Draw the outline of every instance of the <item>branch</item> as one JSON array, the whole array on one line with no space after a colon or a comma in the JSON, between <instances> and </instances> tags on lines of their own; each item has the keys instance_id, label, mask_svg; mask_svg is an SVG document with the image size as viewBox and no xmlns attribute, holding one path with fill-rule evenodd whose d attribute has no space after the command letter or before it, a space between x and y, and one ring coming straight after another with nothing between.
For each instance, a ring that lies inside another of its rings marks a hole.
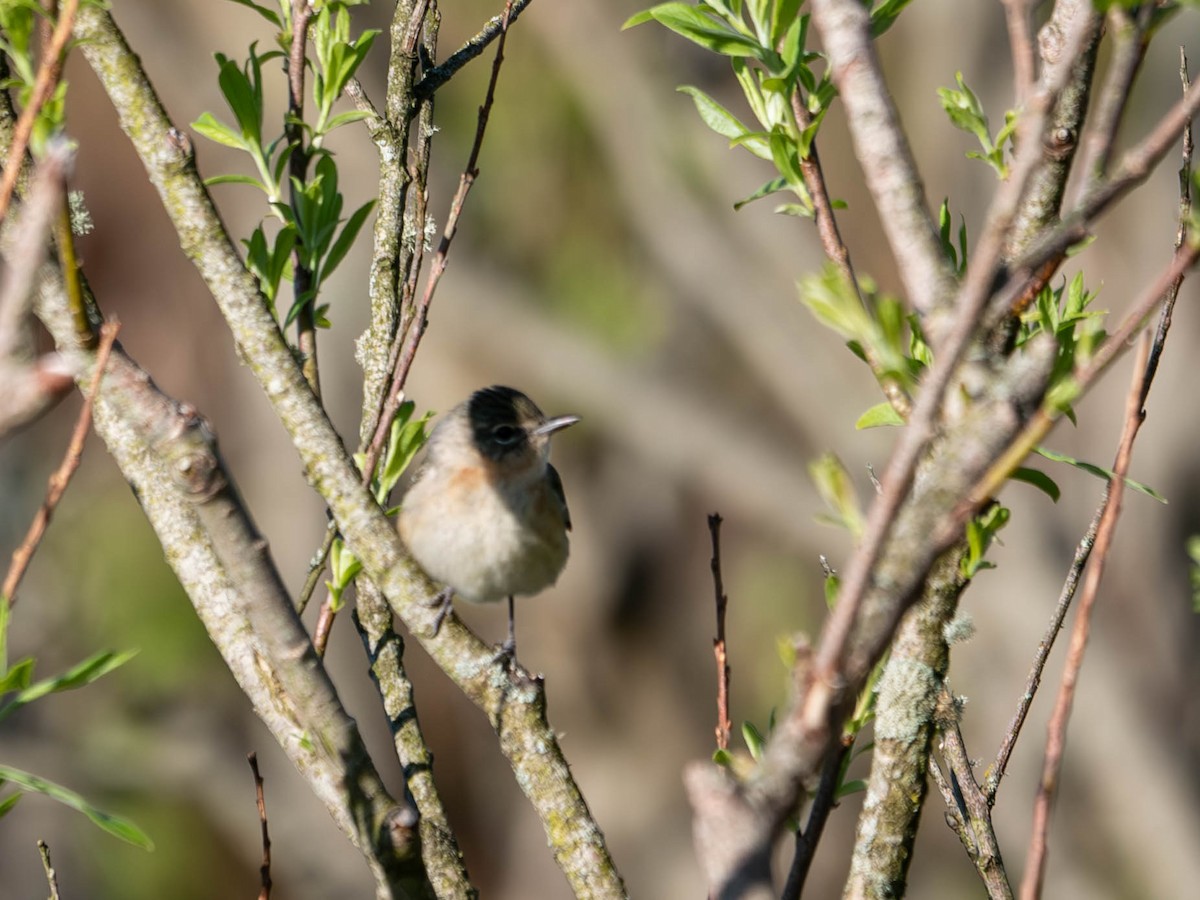
<instances>
[{"instance_id":1,"label":"branch","mask_svg":"<svg viewBox=\"0 0 1200 900\"><path fill-rule=\"evenodd\" d=\"M732 726L729 714L729 692L730 670L727 660L725 621L728 598L724 591L721 571L719 534L723 520L719 513L712 513L707 518L712 544L712 554L710 564L714 585L716 617L716 635L713 646L717 669L717 724L715 730L716 743L719 750L727 750Z\"/></svg>"},{"instance_id":2,"label":"branch","mask_svg":"<svg viewBox=\"0 0 1200 900\"><path fill-rule=\"evenodd\" d=\"M79 0L65 0L49 42L44 50L29 102L17 119L11 138L12 152L5 158L20 161L25 155L37 116L54 91L60 77L67 43L70 38ZM0 221L6 218L21 169L21 165L5 165L0 180Z\"/></svg>"},{"instance_id":3,"label":"branch","mask_svg":"<svg viewBox=\"0 0 1200 900\"><path fill-rule=\"evenodd\" d=\"M1095 556L1086 573L1082 594L1058 695L1049 723L1042 777L1035 803L1033 824L1027 863L1020 890L1021 900L1036 900L1041 896L1046 860L1050 808L1059 780L1065 744L1065 734L1089 634L1092 614L1120 512L1125 476L1128 471L1134 441L1145 416L1141 406L1151 339L1146 335L1140 344L1127 404L1122 438L1113 468L1114 476L1109 482L1105 505L1096 534Z\"/></svg>"},{"instance_id":4,"label":"branch","mask_svg":"<svg viewBox=\"0 0 1200 900\"><path fill-rule=\"evenodd\" d=\"M48 885L50 900L60 900L60 896L56 872L51 863L49 848L45 842L39 839L37 843Z\"/></svg>"},{"instance_id":5,"label":"branch","mask_svg":"<svg viewBox=\"0 0 1200 900\"><path fill-rule=\"evenodd\" d=\"M260 885L259 900L269 900L272 886L272 881L270 873L271 861L269 832L264 793L264 782L259 770L255 752L249 752L248 761L252 771L255 787L256 804L259 816L260 824L262 851L262 860L260 866Z\"/></svg>"},{"instance_id":6,"label":"branch","mask_svg":"<svg viewBox=\"0 0 1200 900\"><path fill-rule=\"evenodd\" d=\"M380 695L406 784L420 814L421 849L430 883L439 898L474 898L478 892L472 886L433 776L433 756L426 743L419 723L412 684L403 663L404 641L392 628L392 612L385 599L371 582L361 578L356 585L356 609L353 620L366 651L372 678Z\"/></svg>"},{"instance_id":7,"label":"branch","mask_svg":"<svg viewBox=\"0 0 1200 900\"><path fill-rule=\"evenodd\" d=\"M118 323L112 322L103 326L101 339L92 376L63 460L49 479L46 495L22 542L13 553L9 569L0 590L0 602L6 602L11 606L15 605L17 589L44 535L52 516L81 462L84 443L91 426L93 405L106 364L120 327Z\"/></svg>"},{"instance_id":8,"label":"branch","mask_svg":"<svg viewBox=\"0 0 1200 900\"><path fill-rule=\"evenodd\" d=\"M144 165L179 236L181 247L197 268L228 323L241 354L294 443L309 480L325 500L351 551L363 562L365 573L439 666L489 718L521 787L544 824L555 857L576 892L595 897L625 897L624 886L546 718L544 686L518 667L508 672L492 651L451 615L434 635L437 611L424 603L437 589L406 555L397 534L361 482L361 476L303 378L217 214L193 164L188 140L173 127L108 13L89 7L81 15L78 35L85 39L84 52L117 110L122 125Z\"/></svg>"},{"instance_id":9,"label":"branch","mask_svg":"<svg viewBox=\"0 0 1200 900\"><path fill-rule=\"evenodd\" d=\"M421 99L431 98L436 91L453 77L466 64L480 55L492 41L500 37L511 23L515 22L532 0L513 0L506 3L505 12L490 19L478 33L469 39L456 51L442 63L429 69L415 87L415 95Z\"/></svg>"},{"instance_id":10,"label":"branch","mask_svg":"<svg viewBox=\"0 0 1200 900\"><path fill-rule=\"evenodd\" d=\"M938 699L949 663L949 650L944 630L957 612L959 598L969 581L959 571L964 548L960 547L942 556L931 571L921 600L906 614L896 634L879 686L874 729L875 743L867 789L858 823L845 897L866 898L902 897L905 891L907 874L926 793L927 773Z\"/></svg>"},{"instance_id":11,"label":"branch","mask_svg":"<svg viewBox=\"0 0 1200 900\"><path fill-rule=\"evenodd\" d=\"M959 726L957 704L945 688L939 699L939 705L946 714L940 715L941 745L942 753L954 780L953 803L951 807L958 815L957 831L986 888L990 900L1012 900L1013 893L1001 856L998 842L991 819L991 802L976 780Z\"/></svg>"},{"instance_id":12,"label":"branch","mask_svg":"<svg viewBox=\"0 0 1200 900\"><path fill-rule=\"evenodd\" d=\"M869 9L858 0L813 0L812 9L813 22L821 36L846 114L855 150L905 288L909 303L924 315L947 308L954 293L954 275L942 251L938 230L925 202L922 181L885 82L871 37Z\"/></svg>"}]
</instances>

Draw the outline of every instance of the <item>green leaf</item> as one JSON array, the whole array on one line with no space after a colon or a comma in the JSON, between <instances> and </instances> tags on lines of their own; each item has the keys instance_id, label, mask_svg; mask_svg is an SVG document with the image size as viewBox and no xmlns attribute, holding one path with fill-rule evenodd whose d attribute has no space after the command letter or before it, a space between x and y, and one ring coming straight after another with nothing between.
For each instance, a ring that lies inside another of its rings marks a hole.
<instances>
[{"instance_id":1,"label":"green leaf","mask_svg":"<svg viewBox=\"0 0 1200 900\"><path fill-rule=\"evenodd\" d=\"M252 176L235 174L220 175L214 176L203 179L206 186L213 186L223 184L246 184L257 187L269 195L271 191L260 180Z\"/></svg>"},{"instance_id":2,"label":"green leaf","mask_svg":"<svg viewBox=\"0 0 1200 900\"><path fill-rule=\"evenodd\" d=\"M787 190L788 186L786 180L781 177L768 181L753 193L742 200L734 203L733 208L739 210L748 204L763 197L782 191Z\"/></svg>"},{"instance_id":3,"label":"green leaf","mask_svg":"<svg viewBox=\"0 0 1200 900\"><path fill-rule=\"evenodd\" d=\"M138 652L134 650L117 653L107 651L98 653L77 664L58 676L40 681L23 689L0 709L0 722L18 708L48 694L77 689L95 681L129 661Z\"/></svg>"},{"instance_id":4,"label":"green leaf","mask_svg":"<svg viewBox=\"0 0 1200 900\"><path fill-rule=\"evenodd\" d=\"M331 274L342 260L353 244L363 224L375 205L375 200L370 200L357 209L346 221L337 239L333 244L321 265L322 278L326 277Z\"/></svg>"},{"instance_id":5,"label":"green leaf","mask_svg":"<svg viewBox=\"0 0 1200 900\"><path fill-rule=\"evenodd\" d=\"M872 37L877 38L887 31L893 24L905 7L909 4L912 0L886 0L872 10L870 16Z\"/></svg>"},{"instance_id":6,"label":"green leaf","mask_svg":"<svg viewBox=\"0 0 1200 900\"><path fill-rule=\"evenodd\" d=\"M16 804L24 795L20 792L16 792L0 800L0 818L3 818Z\"/></svg>"},{"instance_id":7,"label":"green leaf","mask_svg":"<svg viewBox=\"0 0 1200 900\"><path fill-rule=\"evenodd\" d=\"M0 765L0 778L9 781L26 791L40 793L82 813L97 826L111 835L146 850L153 850L153 843L148 836L129 820L100 810L89 803L80 795L62 786L22 770Z\"/></svg>"},{"instance_id":8,"label":"green leaf","mask_svg":"<svg viewBox=\"0 0 1200 900\"><path fill-rule=\"evenodd\" d=\"M1011 479L1029 484L1044 492L1053 502L1058 502L1061 492L1054 480L1039 470L1026 467L1019 467L1010 474Z\"/></svg>"},{"instance_id":9,"label":"green leaf","mask_svg":"<svg viewBox=\"0 0 1200 900\"><path fill-rule=\"evenodd\" d=\"M34 658L26 658L17 663L0 677L0 694L23 690L27 688L31 682L35 662ZM2 604L7 605L6 601L0 600Z\"/></svg>"},{"instance_id":10,"label":"green leaf","mask_svg":"<svg viewBox=\"0 0 1200 900\"><path fill-rule=\"evenodd\" d=\"M1185 543L1185 550L1190 560L1189 575L1192 593L1192 604L1193 612L1200 613L1200 535L1191 535Z\"/></svg>"},{"instance_id":11,"label":"green leaf","mask_svg":"<svg viewBox=\"0 0 1200 900\"><path fill-rule=\"evenodd\" d=\"M1040 446L1034 448L1034 452L1052 461L1064 463L1107 481L1115 479L1116 475L1113 471L1104 467L1067 456ZM1144 494L1164 504L1168 502L1166 498L1154 489L1145 484L1127 477L1123 480L1129 488Z\"/></svg>"},{"instance_id":12,"label":"green leaf","mask_svg":"<svg viewBox=\"0 0 1200 900\"><path fill-rule=\"evenodd\" d=\"M654 7L647 11L649 17L671 30L704 48L723 55L734 57L754 57L762 59L774 55L774 51L763 47L753 38L736 32L720 21L704 14L701 9L681 2L669 2ZM631 27L645 20L635 16L625 22L625 27Z\"/></svg>"},{"instance_id":13,"label":"green leaf","mask_svg":"<svg viewBox=\"0 0 1200 900\"><path fill-rule=\"evenodd\" d=\"M845 783L839 786L836 792L836 799L840 799L851 794L865 791L867 786L866 780L856 779Z\"/></svg>"},{"instance_id":14,"label":"green leaf","mask_svg":"<svg viewBox=\"0 0 1200 900\"><path fill-rule=\"evenodd\" d=\"M731 140L746 134L749 130L722 105L705 92L693 86L684 85L677 88L677 91L690 95L703 122L713 131Z\"/></svg>"},{"instance_id":15,"label":"green leaf","mask_svg":"<svg viewBox=\"0 0 1200 900\"><path fill-rule=\"evenodd\" d=\"M215 142L232 148L245 150L249 147L242 135L218 120L210 113L206 112L191 123L191 127L201 135Z\"/></svg>"},{"instance_id":16,"label":"green leaf","mask_svg":"<svg viewBox=\"0 0 1200 900\"><path fill-rule=\"evenodd\" d=\"M766 744L765 739L754 724L748 721L744 721L742 728L742 735L751 756L756 761L760 759Z\"/></svg>"},{"instance_id":17,"label":"green leaf","mask_svg":"<svg viewBox=\"0 0 1200 900\"><path fill-rule=\"evenodd\" d=\"M836 522L847 528L856 539L862 536L864 520L852 481L844 466L835 454L827 453L808 465L809 474L825 504L834 514Z\"/></svg>"},{"instance_id":18,"label":"green leaf","mask_svg":"<svg viewBox=\"0 0 1200 900\"><path fill-rule=\"evenodd\" d=\"M727 749L718 749L713 754L712 761L716 764L723 767L728 768L733 764L733 756Z\"/></svg>"},{"instance_id":19,"label":"green leaf","mask_svg":"<svg viewBox=\"0 0 1200 900\"><path fill-rule=\"evenodd\" d=\"M277 13L265 7L255 3L250 0L232 0L230 1L247 7L255 11L273 25L276 29L283 30L283 25Z\"/></svg>"},{"instance_id":20,"label":"green leaf","mask_svg":"<svg viewBox=\"0 0 1200 900\"><path fill-rule=\"evenodd\" d=\"M904 420L889 402L881 402L866 410L859 418L855 424L855 429L860 430L885 426L899 426L904 424Z\"/></svg>"}]
</instances>

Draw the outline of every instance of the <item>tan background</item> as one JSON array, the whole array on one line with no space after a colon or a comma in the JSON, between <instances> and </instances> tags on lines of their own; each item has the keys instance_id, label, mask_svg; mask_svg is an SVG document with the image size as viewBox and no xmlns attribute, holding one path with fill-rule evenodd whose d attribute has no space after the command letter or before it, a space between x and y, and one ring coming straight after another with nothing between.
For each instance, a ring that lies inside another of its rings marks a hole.
<instances>
[{"instance_id":1,"label":"tan background","mask_svg":"<svg viewBox=\"0 0 1200 900\"><path fill-rule=\"evenodd\" d=\"M811 223L772 215L768 199L735 214L730 206L772 175L765 164L707 131L675 84L698 84L741 111L728 67L655 26L618 31L639 3L539 0L514 28L481 169L410 385L419 407L442 410L489 382L522 387L550 413L579 412L585 421L554 442L575 520L572 561L557 589L520 604L521 661L547 675L551 719L635 897L702 897L679 770L713 750L713 619L705 513L723 513L735 722L759 723L785 700L787 674L774 648L784 636L817 629L823 609L818 553L844 565L849 539L814 520L821 509L804 471L807 461L835 449L867 492L866 464L882 469L894 432L855 433L854 419L878 398L866 370L798 304L794 282L822 263ZM0 759L69 785L147 827L159 846L152 855L118 843L45 798L27 797L0 824L0 899L45 894L34 839L50 841L65 898L248 897L256 891L259 842L246 751L257 749L266 778L279 898L368 897L371 884L358 858L270 741L209 646L126 485L95 439L23 589L12 631L12 657L36 653L43 676L103 647L142 649L133 663L83 692L44 700L0 728ZM1186 286L1132 470L1171 501L1129 497L1082 679L1052 835L1048 898L1176 898L1199 881L1197 618L1191 613L1184 539L1200 529L1195 413L1200 318L1193 286ZM72 136L80 142L78 178L98 227L81 248L102 307L123 320L122 342L170 395L193 403L213 421L228 463L289 584L298 586L325 522L282 430L231 349L228 331L186 260L91 74L77 60L70 68ZM1057 505L1022 485L1005 493L1015 517L965 603L979 634L954 654L953 689L969 697L965 725L970 752L985 763L994 755L1072 552L1102 489L1098 480L1055 466L1065 496ZM964 159L969 140L948 125L934 93L962 70L998 123L1011 92L1001 4L915 3L881 45L931 203L949 195L975 235L994 181L985 165ZM472 875L486 898L566 898L568 892L484 722L414 646L408 655L440 783ZM242 56L249 41L271 42L249 10L209 0L113 0L114 11L180 126L209 109L225 118L211 52ZM1168 260L1175 207L1174 160L1102 227L1102 240L1082 259L1101 308L1117 310ZM74 397L43 422L0 445L0 547L13 547L35 508L78 406ZM328 290L333 328L320 352L328 405L344 435L356 435L359 399L352 343L365 326L365 251L349 256ZM833 194L850 202L841 221L859 269L899 289L835 109L820 139ZM439 94L438 167L430 207L442 222L483 92L489 54ZM1040 697L995 811L1000 841L1014 878L1021 870L1050 694ZM983 891L932 797L912 870L910 897L961 898ZM1112 457L1129 366L1114 371L1049 445L1106 465ZM1177 44L1196 37L1195 17L1177 19L1151 49L1130 124L1140 134L1177 95ZM384 761L389 742L352 628L340 621L329 651L333 676ZM845 874L857 807L853 798L835 812L813 874L811 896L835 896ZM375 158L366 137L349 127L336 141L349 205L373 194ZM500 6L476 1L447 4L441 44L449 52ZM262 211L251 188L223 187L216 191L234 233L247 234ZM503 635L503 610L466 608L466 620L490 640ZM204 173L232 172L242 160L197 138ZM381 53L363 79L371 96L381 98ZM382 26L386 3L356 16Z\"/></svg>"}]
</instances>

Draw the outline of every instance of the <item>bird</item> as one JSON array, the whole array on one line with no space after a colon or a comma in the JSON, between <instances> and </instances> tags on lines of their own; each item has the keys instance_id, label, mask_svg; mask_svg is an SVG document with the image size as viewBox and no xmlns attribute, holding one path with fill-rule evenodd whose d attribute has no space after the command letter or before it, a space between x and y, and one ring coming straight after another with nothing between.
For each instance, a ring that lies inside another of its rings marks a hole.
<instances>
[{"instance_id":1,"label":"bird","mask_svg":"<svg viewBox=\"0 0 1200 900\"><path fill-rule=\"evenodd\" d=\"M402 499L398 517L398 531L413 558L432 580L444 586L432 600L440 607L432 633L436 635L456 595L475 604L508 600L508 636L496 656L516 662L514 596L535 594L556 583L568 559L571 522L561 478L549 460L550 436L580 421L579 415L546 416L530 398L515 388L497 385L480 389L444 416L429 437L423 462Z\"/></svg>"}]
</instances>

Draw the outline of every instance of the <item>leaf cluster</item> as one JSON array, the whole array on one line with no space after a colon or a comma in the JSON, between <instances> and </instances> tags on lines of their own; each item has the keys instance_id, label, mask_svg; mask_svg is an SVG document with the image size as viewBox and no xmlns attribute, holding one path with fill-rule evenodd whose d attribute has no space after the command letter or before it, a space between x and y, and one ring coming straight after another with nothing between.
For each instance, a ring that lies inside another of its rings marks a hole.
<instances>
[{"instance_id":1,"label":"leaf cluster","mask_svg":"<svg viewBox=\"0 0 1200 900\"><path fill-rule=\"evenodd\" d=\"M51 694L77 689L92 683L123 665L136 655L136 651L115 652L103 651L93 655L57 675L34 681L35 659L27 657L10 666L8 662L7 641L10 612L8 599L0 595L0 723L21 708ZM25 793L40 793L80 812L107 833L147 850L154 848L151 839L132 822L97 808L80 795L60 785L28 772L0 764L0 791L10 784L16 789L0 797L0 818L10 813Z\"/></svg>"},{"instance_id":2,"label":"leaf cluster","mask_svg":"<svg viewBox=\"0 0 1200 900\"><path fill-rule=\"evenodd\" d=\"M434 415L431 411L418 418L414 418L415 403L406 400L400 407L390 427L388 441L380 462L372 479L372 493L378 503L385 506L392 492L418 452L428 439L427 425ZM331 608L336 612L342 607L344 593L362 569L361 561L347 549L343 539L339 536L334 539L330 552L330 579L326 583L332 599ZM365 465L366 455L358 452L354 458L360 469ZM397 508L387 509L387 515L395 515Z\"/></svg>"},{"instance_id":3,"label":"leaf cluster","mask_svg":"<svg viewBox=\"0 0 1200 900\"><path fill-rule=\"evenodd\" d=\"M270 233L262 222L244 243L248 268L255 274L265 299L274 310L282 282L293 277L297 263L312 275L307 286L295 296L282 321L286 327L302 310L314 303L323 284L345 257L375 204L372 199L343 219L344 198L338 189L338 172L334 155L322 145L327 134L367 115L358 109L334 115L333 107L368 54L378 30L368 30L352 39L346 2L324 2L309 27L315 59L305 61L313 68L312 93L316 114L313 123L283 115L279 120L279 132L268 139L263 87L265 66L275 60L283 64L286 77L287 48L291 39L291 2L281 0L279 13L246 0L232 0L255 10L277 29L276 42L281 48L258 54L256 42L250 45L247 59L242 63L217 53L218 85L234 119L230 124L204 111L191 126L209 140L247 153L257 174L231 173L206 179L208 185L231 183L248 184L262 190L278 226ZM315 160L312 174L302 180L288 172L295 154L306 160ZM329 327L326 306L316 308L314 318L319 327ZM290 203L284 201L285 188L292 187Z\"/></svg>"}]
</instances>

